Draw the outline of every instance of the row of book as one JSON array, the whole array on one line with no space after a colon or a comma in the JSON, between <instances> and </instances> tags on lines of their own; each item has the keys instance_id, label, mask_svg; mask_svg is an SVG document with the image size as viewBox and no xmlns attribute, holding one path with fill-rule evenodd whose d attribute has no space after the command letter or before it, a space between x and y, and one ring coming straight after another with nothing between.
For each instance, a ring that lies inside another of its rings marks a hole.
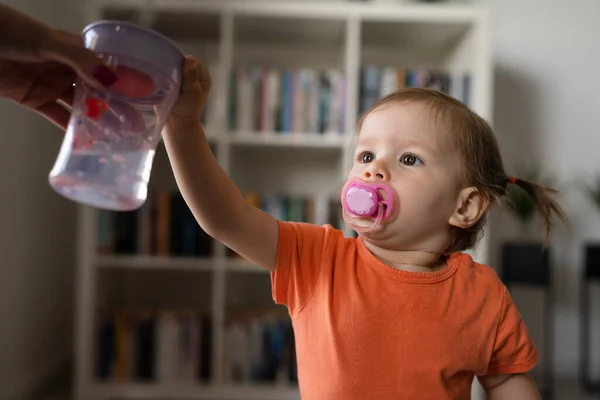
<instances>
[{"instance_id":1,"label":"row of book","mask_svg":"<svg viewBox=\"0 0 600 400\"><path fill-rule=\"evenodd\" d=\"M283 134L296 133L344 133L348 130L344 124L346 109L347 81L343 72L336 69L318 70L303 68L282 70L271 68L249 67L236 69L231 75L229 114L229 129L233 131L274 132ZM364 113L377 99L402 88L420 87L436 89L450 95L468 105L470 100L470 77L469 73L400 68L390 66L384 67L369 65L361 68L359 82L359 114Z\"/></svg>"},{"instance_id":2,"label":"row of book","mask_svg":"<svg viewBox=\"0 0 600 400\"><path fill-rule=\"evenodd\" d=\"M342 223L341 206L340 201L325 195L319 196L297 196L275 195L262 195L252 192L244 192L244 200L248 204L261 209L276 218L282 221L307 222L319 225L329 224L338 229L342 229ZM229 250L228 254L235 258L240 258L235 252Z\"/></svg>"},{"instance_id":3,"label":"row of book","mask_svg":"<svg viewBox=\"0 0 600 400\"><path fill-rule=\"evenodd\" d=\"M95 338L95 376L100 382L184 383L209 383L213 376L213 329L212 318L204 312L163 310L154 312L144 311L117 310L99 312ZM242 383L260 383L297 384L297 373L293 331L289 317L265 313L258 315L249 312L247 316L230 319L224 329L224 341L223 376L226 381Z\"/></svg>"},{"instance_id":4,"label":"row of book","mask_svg":"<svg viewBox=\"0 0 600 400\"><path fill-rule=\"evenodd\" d=\"M257 316L250 312L246 315L242 312L234 318L230 318L226 325L224 335L224 360L223 364L225 381L237 383L273 383L281 385L298 383L294 335L290 317L273 313L268 313L262 316Z\"/></svg>"},{"instance_id":5,"label":"row of book","mask_svg":"<svg viewBox=\"0 0 600 400\"><path fill-rule=\"evenodd\" d=\"M126 212L115 212L101 209L98 213L98 246L97 250L99 254L136 254L170 256L184 256L211 257L213 253L213 239L202 230L179 191L165 190L149 191L147 201L137 210Z\"/></svg>"},{"instance_id":6,"label":"row of book","mask_svg":"<svg viewBox=\"0 0 600 400\"><path fill-rule=\"evenodd\" d=\"M319 225L329 224L336 228L341 229L341 204L339 199L334 199L327 195L307 196L303 196L297 195L293 196L285 195L263 195L253 192L244 192L243 195L246 203L259 208L276 218L283 221L307 222Z\"/></svg>"},{"instance_id":7,"label":"row of book","mask_svg":"<svg viewBox=\"0 0 600 400\"><path fill-rule=\"evenodd\" d=\"M149 192L147 202L137 210L126 212L114 212L101 209L98 214L98 254L181 256L194 257L211 257L213 253L213 239L203 231L178 191L156 190ZM244 198L246 202L269 213L278 219L285 221L310 222L320 225L328 224L341 229L341 206L339 200L326 196L310 196L262 195L246 191Z\"/></svg>"},{"instance_id":8,"label":"row of book","mask_svg":"<svg viewBox=\"0 0 600 400\"><path fill-rule=\"evenodd\" d=\"M98 313L95 344L96 378L101 381L126 382L208 382L212 376L212 318L204 313L161 311L163 312L117 310L113 312L105 311Z\"/></svg>"},{"instance_id":9,"label":"row of book","mask_svg":"<svg viewBox=\"0 0 600 400\"><path fill-rule=\"evenodd\" d=\"M336 69L318 70L304 68L279 70L274 68L251 67L238 69L231 74L229 113L229 129L233 131L276 132L284 134L293 132L326 133L344 133L346 130L344 126L346 81L342 72Z\"/></svg>"},{"instance_id":10,"label":"row of book","mask_svg":"<svg viewBox=\"0 0 600 400\"><path fill-rule=\"evenodd\" d=\"M423 69L409 69L393 67L381 67L370 65L362 68L360 78L359 109L360 114L364 113L368 108L380 98L392 93L403 88L428 88L440 91L454 97L468 106L470 101L470 74L461 72L435 71Z\"/></svg>"}]
</instances>

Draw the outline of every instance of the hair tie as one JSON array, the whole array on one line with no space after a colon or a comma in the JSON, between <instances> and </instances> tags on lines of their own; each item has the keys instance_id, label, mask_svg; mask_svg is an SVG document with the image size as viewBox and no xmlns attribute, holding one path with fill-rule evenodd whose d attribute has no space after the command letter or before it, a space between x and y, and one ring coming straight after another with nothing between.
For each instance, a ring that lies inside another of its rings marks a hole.
<instances>
[{"instance_id":1,"label":"hair tie","mask_svg":"<svg viewBox=\"0 0 600 400\"><path fill-rule=\"evenodd\" d=\"M508 182L508 183L513 184L515 184L517 179L513 176L510 176L507 178Z\"/></svg>"}]
</instances>

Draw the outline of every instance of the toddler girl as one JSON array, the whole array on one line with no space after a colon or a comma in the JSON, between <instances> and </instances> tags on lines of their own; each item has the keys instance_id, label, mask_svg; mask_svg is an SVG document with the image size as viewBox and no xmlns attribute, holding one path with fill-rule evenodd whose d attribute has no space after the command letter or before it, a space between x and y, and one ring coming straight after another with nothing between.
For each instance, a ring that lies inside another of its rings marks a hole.
<instances>
[{"instance_id":1,"label":"toddler girl","mask_svg":"<svg viewBox=\"0 0 600 400\"><path fill-rule=\"evenodd\" d=\"M474 245L483 227L488 208L505 193L508 184L518 184L535 197L549 230L552 214L564 215L542 187L506 175L495 138L487 123L461 103L441 93L423 89L407 89L382 98L360 119L354 163L341 194L344 221L358 233L358 238L347 238L333 227L280 221L259 209L245 204L239 190L214 159L198 118L211 85L209 74L194 57L187 57L183 91L162 133L178 185L200 225L206 232L252 262L271 271L273 300L288 307L295 333L300 391L303 400L413 400L470 399L472 379L477 376L491 399L540 399L538 391L527 374L538 362L538 352L505 286L490 267L476 263L462 251Z\"/></svg>"}]
</instances>

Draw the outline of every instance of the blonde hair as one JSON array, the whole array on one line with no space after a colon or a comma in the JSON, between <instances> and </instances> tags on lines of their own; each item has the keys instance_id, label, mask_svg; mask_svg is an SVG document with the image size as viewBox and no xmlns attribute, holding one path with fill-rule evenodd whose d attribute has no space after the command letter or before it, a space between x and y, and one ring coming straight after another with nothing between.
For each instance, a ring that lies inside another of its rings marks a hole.
<instances>
[{"instance_id":1,"label":"blonde hair","mask_svg":"<svg viewBox=\"0 0 600 400\"><path fill-rule=\"evenodd\" d=\"M386 105L394 103L416 102L429 106L435 117L440 118L446 124L449 131L455 138L457 147L463 158L464 162L465 178L469 186L474 186L493 204L506 195L507 184L516 184L529 194L534 200L543 219L546 229L546 239L550 236L553 226L552 220L553 214L565 222L567 219L563 210L552 198L550 194L557 193L555 189L545 187L529 181L509 176L505 172L497 141L492 129L486 121L457 99L438 91L422 88L410 88L397 91L382 98L370 107L361 117L358 122L358 135L366 117L372 112ZM487 217L487 209L480 220L468 229L454 228L454 238L452 243L446 251L448 253L465 250L474 246L483 232Z\"/></svg>"}]
</instances>

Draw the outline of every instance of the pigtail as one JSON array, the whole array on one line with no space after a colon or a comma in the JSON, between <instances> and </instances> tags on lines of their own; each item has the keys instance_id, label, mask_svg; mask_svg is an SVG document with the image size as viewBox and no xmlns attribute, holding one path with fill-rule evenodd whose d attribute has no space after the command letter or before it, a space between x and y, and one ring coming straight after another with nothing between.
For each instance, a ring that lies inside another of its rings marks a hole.
<instances>
[{"instance_id":1,"label":"pigtail","mask_svg":"<svg viewBox=\"0 0 600 400\"><path fill-rule=\"evenodd\" d=\"M553 217L555 216L559 218L563 223L568 224L568 218L559 204L551 197L559 192L552 188L544 186L525 180L513 177L507 177L507 184L514 184L518 186L528 194L534 201L543 219L546 230L546 240L548 240L551 234L553 227Z\"/></svg>"}]
</instances>

